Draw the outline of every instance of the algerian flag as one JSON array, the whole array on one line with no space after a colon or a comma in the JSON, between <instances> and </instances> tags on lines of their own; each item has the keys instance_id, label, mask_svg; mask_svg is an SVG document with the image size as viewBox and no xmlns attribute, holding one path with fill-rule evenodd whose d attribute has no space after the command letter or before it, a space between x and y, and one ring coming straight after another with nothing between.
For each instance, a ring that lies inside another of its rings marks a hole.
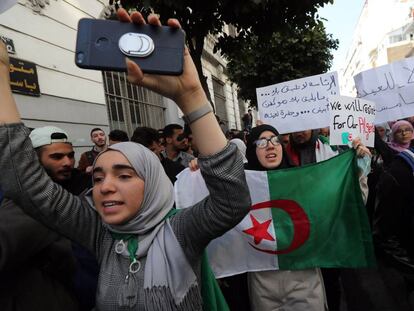
<instances>
[{"instance_id":1,"label":"algerian flag","mask_svg":"<svg viewBox=\"0 0 414 311\"><path fill-rule=\"evenodd\" d=\"M237 226L209 244L208 249L209 261L217 278L250 271L259 271L277 269L304 269L318 267L365 267L374 265L373 249L370 229L359 185L355 152L350 150L340 155L319 163L296 168L271 171L245 171L252 201L251 211ZM196 192L200 191L200 175L186 171L180 174L175 186L176 207L188 207L203 198L205 194L197 197Z\"/></svg>"},{"instance_id":2,"label":"algerian flag","mask_svg":"<svg viewBox=\"0 0 414 311\"><path fill-rule=\"evenodd\" d=\"M13 6L17 3L17 0L0 0L0 14L4 12Z\"/></svg>"}]
</instances>

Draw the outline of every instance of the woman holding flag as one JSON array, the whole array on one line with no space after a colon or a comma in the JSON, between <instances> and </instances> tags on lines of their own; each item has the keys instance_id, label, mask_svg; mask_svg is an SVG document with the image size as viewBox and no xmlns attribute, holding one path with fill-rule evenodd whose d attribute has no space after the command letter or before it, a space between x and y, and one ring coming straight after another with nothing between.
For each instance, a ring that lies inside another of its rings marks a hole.
<instances>
[{"instance_id":1,"label":"woman holding flag","mask_svg":"<svg viewBox=\"0 0 414 311\"><path fill-rule=\"evenodd\" d=\"M268 311L273 310L294 311L298 310L315 311L324 311L326 308L326 296L322 277L319 267L314 269L298 270L277 270L254 272L248 272L248 283L251 308L254 311ZM248 162L245 168L249 170L267 171L287 168L295 166L290 161L284 148L278 138L279 133L275 128L269 125L261 125L252 129L247 144L246 155ZM370 154L368 149L360 143L359 139L353 141L353 145L356 150L359 157L363 157Z\"/></svg>"}]
</instances>

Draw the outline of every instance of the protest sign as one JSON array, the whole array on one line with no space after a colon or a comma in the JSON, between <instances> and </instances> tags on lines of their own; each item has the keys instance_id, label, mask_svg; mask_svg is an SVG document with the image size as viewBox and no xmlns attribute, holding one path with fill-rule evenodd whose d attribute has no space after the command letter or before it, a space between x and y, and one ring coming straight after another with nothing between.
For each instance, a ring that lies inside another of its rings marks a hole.
<instances>
[{"instance_id":1,"label":"protest sign","mask_svg":"<svg viewBox=\"0 0 414 311\"><path fill-rule=\"evenodd\" d=\"M405 117L414 116L414 59L413 57L365 71L360 73L354 77L355 84L357 91L357 97L373 101L376 105L376 116L375 123L377 124L389 121L397 120Z\"/></svg>"},{"instance_id":2,"label":"protest sign","mask_svg":"<svg viewBox=\"0 0 414 311\"><path fill-rule=\"evenodd\" d=\"M4 12L10 8L17 3L17 0L1 0L0 5L0 14Z\"/></svg>"},{"instance_id":3,"label":"protest sign","mask_svg":"<svg viewBox=\"0 0 414 311\"><path fill-rule=\"evenodd\" d=\"M330 96L339 95L339 85L336 71L330 73L322 74L276 84L256 89L260 118L264 123L272 125L281 133L286 133L329 126L329 115L328 113Z\"/></svg>"},{"instance_id":4,"label":"protest sign","mask_svg":"<svg viewBox=\"0 0 414 311\"><path fill-rule=\"evenodd\" d=\"M374 147L374 142L375 128L374 124L375 114L375 103L370 101L357 98L342 96L332 96L329 104L330 114L330 145L348 145L355 138L359 137L364 145L371 147Z\"/></svg>"}]
</instances>

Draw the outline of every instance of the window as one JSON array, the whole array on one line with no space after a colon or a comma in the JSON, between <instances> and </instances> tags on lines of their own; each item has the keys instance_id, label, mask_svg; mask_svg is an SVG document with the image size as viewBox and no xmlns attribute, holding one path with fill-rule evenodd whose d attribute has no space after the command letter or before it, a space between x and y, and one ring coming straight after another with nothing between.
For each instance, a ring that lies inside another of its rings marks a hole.
<instances>
[{"instance_id":1,"label":"window","mask_svg":"<svg viewBox=\"0 0 414 311\"><path fill-rule=\"evenodd\" d=\"M403 35L399 34L400 35L393 35L389 37L390 43L391 44L399 42L404 40Z\"/></svg>"},{"instance_id":2,"label":"window","mask_svg":"<svg viewBox=\"0 0 414 311\"><path fill-rule=\"evenodd\" d=\"M165 109L162 96L146 89L142 87L136 86L131 84L127 81L125 73L109 72L103 72L105 94L110 125L110 129L120 129L126 131L130 137L137 126L148 126L157 129L165 127L164 112Z\"/></svg>"},{"instance_id":3,"label":"window","mask_svg":"<svg viewBox=\"0 0 414 311\"><path fill-rule=\"evenodd\" d=\"M227 126L228 124L228 119L226 107L226 99L224 89L224 83L214 78L212 79L213 83L214 99L216 111L216 113L222 122L223 121Z\"/></svg>"},{"instance_id":4,"label":"window","mask_svg":"<svg viewBox=\"0 0 414 311\"><path fill-rule=\"evenodd\" d=\"M243 129L243 120L242 120L244 115L247 111L245 109L245 104L243 100L239 98L238 101L239 110L240 122L242 123L240 123Z\"/></svg>"}]
</instances>

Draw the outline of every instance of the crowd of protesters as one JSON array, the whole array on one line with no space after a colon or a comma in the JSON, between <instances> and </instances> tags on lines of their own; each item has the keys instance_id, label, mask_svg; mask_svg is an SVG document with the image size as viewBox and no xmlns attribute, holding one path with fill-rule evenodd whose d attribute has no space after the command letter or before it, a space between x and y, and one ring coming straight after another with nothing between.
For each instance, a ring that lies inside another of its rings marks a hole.
<instances>
[{"instance_id":1,"label":"crowd of protesters","mask_svg":"<svg viewBox=\"0 0 414 311\"><path fill-rule=\"evenodd\" d=\"M329 128L281 134L274 127L264 124L255 126L251 109L243 117L243 130L227 129L213 114L207 101L188 51L185 55L185 70L182 76L166 78L161 84L144 78L137 64L127 63L130 82L149 88L173 99L190 119L190 125L169 124L162 129L137 127L130 138L127 133L119 129L112 130L108 135L100 128L92 128L89 134L93 147L81 154L77 169L71 138L64 130L50 125L30 130L23 125L9 87L7 52L2 44L0 51L0 90L2 98L0 113L0 170L0 306L4 310L229 310L221 302L222 296L205 298L203 287L217 288L217 284L204 268L204 250L209 242L235 226L249 212L250 200L243 169L266 171L302 166L326 160L347 149L329 145ZM375 147L370 150L357 140L352 143L357 155L371 162L371 171L359 174L360 188L370 220L378 267L363 269L333 269L281 270L254 272L221 279L219 283L230 310L322 311L327 310L386 310L405 311L414 310L414 177L413 118L409 118L376 126ZM178 174L188 167L193 170L200 168L206 181L210 196L188 209L177 212L174 208L173 186ZM119 18L126 22L145 23L139 12L128 15L120 9ZM155 25L161 24L155 15L151 15L149 22ZM180 27L177 21L169 20L170 27Z\"/></svg>"}]
</instances>

